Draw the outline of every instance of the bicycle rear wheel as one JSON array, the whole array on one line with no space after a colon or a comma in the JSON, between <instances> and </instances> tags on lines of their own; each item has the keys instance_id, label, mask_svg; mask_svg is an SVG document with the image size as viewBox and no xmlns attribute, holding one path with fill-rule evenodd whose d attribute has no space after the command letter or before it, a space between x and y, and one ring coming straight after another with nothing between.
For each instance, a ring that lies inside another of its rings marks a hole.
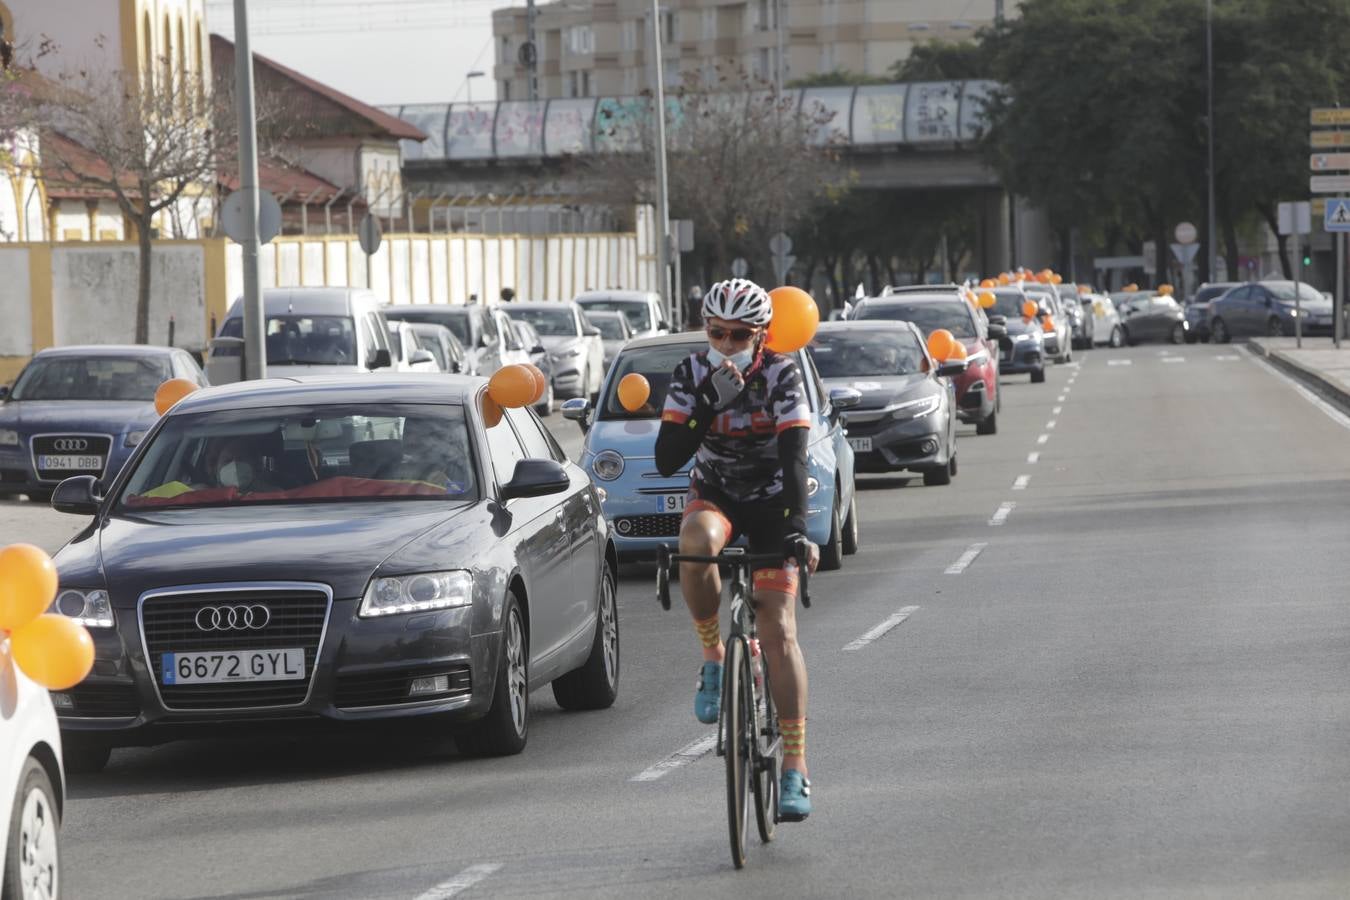
<instances>
[{"instance_id":1,"label":"bicycle rear wheel","mask_svg":"<svg viewBox=\"0 0 1350 900\"><path fill-rule=\"evenodd\" d=\"M776 711L771 692L767 667L761 652L759 663L762 674L762 684L756 718L756 748L752 785L755 801L756 822L762 842L769 843L774 839L780 789L779 778L781 767L781 744L778 734Z\"/></svg>"},{"instance_id":2,"label":"bicycle rear wheel","mask_svg":"<svg viewBox=\"0 0 1350 900\"><path fill-rule=\"evenodd\" d=\"M727 642L724 664L723 705L724 741L727 781L727 803L730 843L732 859L736 869L744 868L746 858L746 837L749 825L750 775L750 743L754 738L754 710L746 705L744 683L748 670L748 655L743 642L736 637Z\"/></svg>"}]
</instances>

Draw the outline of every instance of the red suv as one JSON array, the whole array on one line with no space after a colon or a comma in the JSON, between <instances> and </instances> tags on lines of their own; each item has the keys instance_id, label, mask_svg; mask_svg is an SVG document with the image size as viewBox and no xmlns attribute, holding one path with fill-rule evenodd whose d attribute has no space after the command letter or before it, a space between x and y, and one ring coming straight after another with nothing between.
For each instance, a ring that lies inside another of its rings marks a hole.
<instances>
[{"instance_id":1,"label":"red suv","mask_svg":"<svg viewBox=\"0 0 1350 900\"><path fill-rule=\"evenodd\" d=\"M967 371L955 379L956 398L959 420L977 425L977 435L995 434L997 430L997 415L1000 405L998 389L999 369L998 339L1003 335L1003 326L989 324L983 313L974 307L962 293L945 291L940 288L932 293L909 291L864 299L855 305L849 315L849 321L871 319L913 322L926 336L939 328L948 330L965 346L968 356Z\"/></svg>"}]
</instances>

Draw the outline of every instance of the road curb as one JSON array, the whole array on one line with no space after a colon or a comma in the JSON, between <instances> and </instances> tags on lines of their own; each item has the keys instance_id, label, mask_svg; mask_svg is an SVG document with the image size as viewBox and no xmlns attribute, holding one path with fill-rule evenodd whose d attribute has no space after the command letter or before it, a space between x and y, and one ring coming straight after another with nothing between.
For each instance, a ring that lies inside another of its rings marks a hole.
<instances>
[{"instance_id":1,"label":"road curb","mask_svg":"<svg viewBox=\"0 0 1350 900\"><path fill-rule=\"evenodd\" d=\"M1350 391L1344 386L1328 378L1315 369L1294 360L1278 349L1267 348L1260 339L1252 339L1247 345L1250 352L1266 360L1278 369L1299 381L1320 397L1330 403L1343 413L1350 415Z\"/></svg>"}]
</instances>

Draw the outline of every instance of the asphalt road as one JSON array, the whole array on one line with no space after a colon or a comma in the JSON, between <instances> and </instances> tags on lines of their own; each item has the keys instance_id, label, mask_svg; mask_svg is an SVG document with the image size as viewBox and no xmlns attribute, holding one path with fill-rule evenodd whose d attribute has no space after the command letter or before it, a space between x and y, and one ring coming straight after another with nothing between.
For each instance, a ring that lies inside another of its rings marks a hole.
<instances>
[{"instance_id":1,"label":"asphalt road","mask_svg":"<svg viewBox=\"0 0 1350 900\"><path fill-rule=\"evenodd\" d=\"M1345 590L1350 428L1238 347L1189 346L1089 352L1039 385L1009 378L998 436L960 432L958 476L950 487L925 488L917 478L866 478L861 496L862 552L813 582L816 604L799 615L812 682L809 745L816 811L806 823L782 826L773 845L753 845L747 870L733 871L727 850L721 760L689 751L654 780L633 779L708 735L690 710L698 653L687 617L658 609L647 570L625 571L620 604L623 662L620 702L610 711L569 715L538 694L529 747L517 758L467 761L432 733L362 734L340 739L239 738L116 752L105 773L75 779L63 835L68 896L156 898L547 896L580 897L1345 897L1350 894L1350 609ZM0 541L32 539L53 549L80 523L34 506L0 503ZM576 447L576 429L556 416L554 428Z\"/></svg>"}]
</instances>

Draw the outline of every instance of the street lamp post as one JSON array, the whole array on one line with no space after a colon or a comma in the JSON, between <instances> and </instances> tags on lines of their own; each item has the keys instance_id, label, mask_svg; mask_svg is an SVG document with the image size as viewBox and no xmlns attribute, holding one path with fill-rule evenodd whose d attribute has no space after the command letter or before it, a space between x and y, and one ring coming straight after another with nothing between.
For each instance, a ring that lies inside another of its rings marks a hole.
<instances>
[{"instance_id":1,"label":"street lamp post","mask_svg":"<svg viewBox=\"0 0 1350 900\"><path fill-rule=\"evenodd\" d=\"M651 0L652 77L655 93L655 173L657 192L657 241L658 289L672 322L680 322L679 313L671 295L670 273L669 206L666 148L664 79L661 47L660 0Z\"/></svg>"},{"instance_id":2,"label":"street lamp post","mask_svg":"<svg viewBox=\"0 0 1350 900\"><path fill-rule=\"evenodd\" d=\"M1206 0L1206 40L1207 120L1208 142L1207 152L1208 156L1207 177L1208 183L1207 264L1210 282L1218 281L1217 270L1215 175L1215 153L1213 95L1213 47L1212 24L1212 0ZM1230 269L1237 262L1230 260ZM1230 270L1228 278L1235 277Z\"/></svg>"},{"instance_id":3,"label":"street lamp post","mask_svg":"<svg viewBox=\"0 0 1350 900\"><path fill-rule=\"evenodd\" d=\"M465 77L465 81L467 90L467 98L469 103L472 103L472 79L485 76L485 71L475 70L467 73Z\"/></svg>"},{"instance_id":4,"label":"street lamp post","mask_svg":"<svg viewBox=\"0 0 1350 900\"><path fill-rule=\"evenodd\" d=\"M259 228L259 204L257 148L252 56L250 46L247 16L247 0L234 0L235 64L235 98L239 138L239 189L245 200L241 245L243 285L244 380L264 379L266 374L264 310L262 305Z\"/></svg>"}]
</instances>

